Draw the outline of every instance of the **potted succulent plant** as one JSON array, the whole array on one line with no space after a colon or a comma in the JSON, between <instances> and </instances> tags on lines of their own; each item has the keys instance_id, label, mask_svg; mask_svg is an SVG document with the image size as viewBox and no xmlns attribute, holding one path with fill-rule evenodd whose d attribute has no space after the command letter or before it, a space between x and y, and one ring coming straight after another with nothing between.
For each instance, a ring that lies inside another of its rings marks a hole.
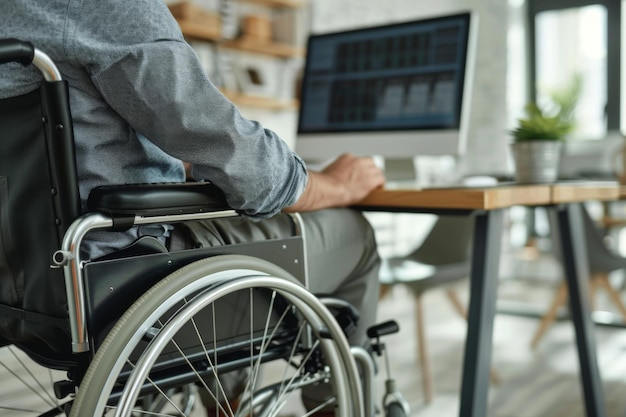
<instances>
[{"instance_id":1,"label":"potted succulent plant","mask_svg":"<svg viewBox=\"0 0 626 417\"><path fill-rule=\"evenodd\" d=\"M581 80L579 76L575 76L570 86L562 91L556 91L552 93L551 97L555 110L549 112L534 103L528 104L525 108L525 117L518 119L517 125L511 132L513 139L511 146L515 167L515 181L521 183L549 183L557 180L562 144L574 127L573 115L579 95L581 86Z\"/></svg>"}]
</instances>

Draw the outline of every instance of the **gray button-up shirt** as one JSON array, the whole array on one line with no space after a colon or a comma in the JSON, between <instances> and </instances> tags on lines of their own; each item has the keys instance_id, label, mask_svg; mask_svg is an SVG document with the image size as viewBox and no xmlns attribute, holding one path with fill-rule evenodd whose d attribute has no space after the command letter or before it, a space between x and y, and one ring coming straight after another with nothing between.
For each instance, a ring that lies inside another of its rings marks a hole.
<instances>
[{"instance_id":1,"label":"gray button-up shirt","mask_svg":"<svg viewBox=\"0 0 626 417\"><path fill-rule=\"evenodd\" d=\"M0 17L0 36L28 40L52 57L70 86L70 101L73 116L81 197L84 203L90 190L99 185L111 184L185 181L181 160L194 163L194 178L212 181L223 190L230 205L252 216L267 217L294 203L303 191L307 177L305 165L275 133L242 116L236 107L221 94L205 75L194 52L184 40L178 26L162 0L12 0L2 3ZM41 78L34 69L25 69L19 64L0 65L0 97L12 96L32 90ZM117 236L114 243L91 249L96 255L129 242L139 233L135 230L130 234Z\"/></svg>"}]
</instances>

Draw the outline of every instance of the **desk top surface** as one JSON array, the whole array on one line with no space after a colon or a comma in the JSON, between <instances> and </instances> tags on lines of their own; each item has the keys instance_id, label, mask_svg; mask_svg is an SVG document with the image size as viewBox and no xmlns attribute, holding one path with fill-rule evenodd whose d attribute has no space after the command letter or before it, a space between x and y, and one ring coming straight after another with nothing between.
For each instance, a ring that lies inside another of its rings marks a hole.
<instances>
[{"instance_id":1,"label":"desk top surface","mask_svg":"<svg viewBox=\"0 0 626 417\"><path fill-rule=\"evenodd\" d=\"M620 197L620 186L615 182L592 182L578 181L552 184L522 185L513 183L506 183L490 187L464 187L418 188L407 185L382 188L374 191L356 206L363 208L382 209L388 208L401 209L440 209L463 210L490 210L510 207L516 205L525 205L529 206L576 202L591 200L614 200Z\"/></svg>"},{"instance_id":2,"label":"desk top surface","mask_svg":"<svg viewBox=\"0 0 626 417\"><path fill-rule=\"evenodd\" d=\"M589 200L608 201L620 198L620 187L618 182L610 181L600 181L596 182L592 181L586 182L583 181L579 182L565 182L552 185L552 203L562 203L577 202Z\"/></svg>"}]
</instances>

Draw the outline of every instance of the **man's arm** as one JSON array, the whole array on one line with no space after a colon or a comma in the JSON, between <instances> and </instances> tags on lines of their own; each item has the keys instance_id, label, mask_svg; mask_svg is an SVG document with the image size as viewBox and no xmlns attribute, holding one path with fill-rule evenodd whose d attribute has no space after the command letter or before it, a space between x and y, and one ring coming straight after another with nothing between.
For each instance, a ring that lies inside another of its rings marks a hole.
<instances>
[{"instance_id":1,"label":"man's arm","mask_svg":"<svg viewBox=\"0 0 626 417\"><path fill-rule=\"evenodd\" d=\"M360 158L350 154L343 154L320 172L310 171L308 181L304 191L295 204L282 211L289 212L298 212L310 211L332 207L344 207L356 203L361 200L373 190L383 185L385 180L382 170L377 167L371 158Z\"/></svg>"}]
</instances>

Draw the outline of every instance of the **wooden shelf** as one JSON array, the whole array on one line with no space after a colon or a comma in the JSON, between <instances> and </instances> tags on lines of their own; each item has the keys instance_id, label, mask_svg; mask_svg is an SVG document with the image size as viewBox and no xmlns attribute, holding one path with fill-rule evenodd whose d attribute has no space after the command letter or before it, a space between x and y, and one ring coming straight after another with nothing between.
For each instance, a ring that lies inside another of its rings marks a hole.
<instances>
[{"instance_id":1,"label":"wooden shelf","mask_svg":"<svg viewBox=\"0 0 626 417\"><path fill-rule=\"evenodd\" d=\"M269 7L281 7L298 8L303 6L307 3L305 0L241 0L239 1L256 4Z\"/></svg>"},{"instance_id":2,"label":"wooden shelf","mask_svg":"<svg viewBox=\"0 0 626 417\"><path fill-rule=\"evenodd\" d=\"M204 25L200 23L192 21L177 19L179 25L184 36L190 38L210 41L227 48L241 51L261 54L284 58L304 56L304 48L287 44L272 42L259 41L251 38L243 38L221 41L220 27L215 27Z\"/></svg>"},{"instance_id":3,"label":"wooden shelf","mask_svg":"<svg viewBox=\"0 0 626 417\"><path fill-rule=\"evenodd\" d=\"M219 48L225 48L241 52L246 52L281 58L303 57L305 51L303 47L288 44L269 41L248 37L244 37L236 39L223 39L221 32L221 23L218 15L204 10L188 1L181 2L169 5L170 10L176 19L183 35L188 38L210 42L214 44ZM299 101L295 99L278 99L269 97L253 96L231 91L222 91L237 106L246 106L278 111L283 110L293 110L299 108ZM238 0L267 7L285 7L294 8L303 6L309 0Z\"/></svg>"},{"instance_id":4,"label":"wooden shelf","mask_svg":"<svg viewBox=\"0 0 626 417\"><path fill-rule=\"evenodd\" d=\"M201 40L205 40L213 42L219 42L221 35L219 27L209 27L206 25L191 21L180 20L176 19L179 25L184 36Z\"/></svg>"},{"instance_id":5,"label":"wooden shelf","mask_svg":"<svg viewBox=\"0 0 626 417\"><path fill-rule=\"evenodd\" d=\"M262 41L252 38L242 38L231 40L224 40L221 36L221 25L219 16L204 9L188 1L182 1L168 6L178 23L184 36L186 37L218 43L232 49L281 57L304 56L304 48L282 43ZM303 6L307 0L239 0L245 2L257 4L268 7L287 7L294 8Z\"/></svg>"},{"instance_id":6,"label":"wooden shelf","mask_svg":"<svg viewBox=\"0 0 626 417\"><path fill-rule=\"evenodd\" d=\"M285 58L294 57L299 57L304 56L304 49L301 47L285 44L273 42L260 41L250 38L246 38L242 38L226 41L221 44L224 47L241 51L268 55Z\"/></svg>"},{"instance_id":7,"label":"wooden shelf","mask_svg":"<svg viewBox=\"0 0 626 417\"><path fill-rule=\"evenodd\" d=\"M270 110L293 110L298 108L299 104L298 100L292 99L284 99L284 100L272 98L257 96L247 95L236 92L229 91L222 91L225 96L234 103L239 106L248 106L267 109Z\"/></svg>"},{"instance_id":8,"label":"wooden shelf","mask_svg":"<svg viewBox=\"0 0 626 417\"><path fill-rule=\"evenodd\" d=\"M219 40L221 36L221 23L219 15L206 10L204 8L185 0L167 5L170 11L176 20L185 36L214 42Z\"/></svg>"}]
</instances>

